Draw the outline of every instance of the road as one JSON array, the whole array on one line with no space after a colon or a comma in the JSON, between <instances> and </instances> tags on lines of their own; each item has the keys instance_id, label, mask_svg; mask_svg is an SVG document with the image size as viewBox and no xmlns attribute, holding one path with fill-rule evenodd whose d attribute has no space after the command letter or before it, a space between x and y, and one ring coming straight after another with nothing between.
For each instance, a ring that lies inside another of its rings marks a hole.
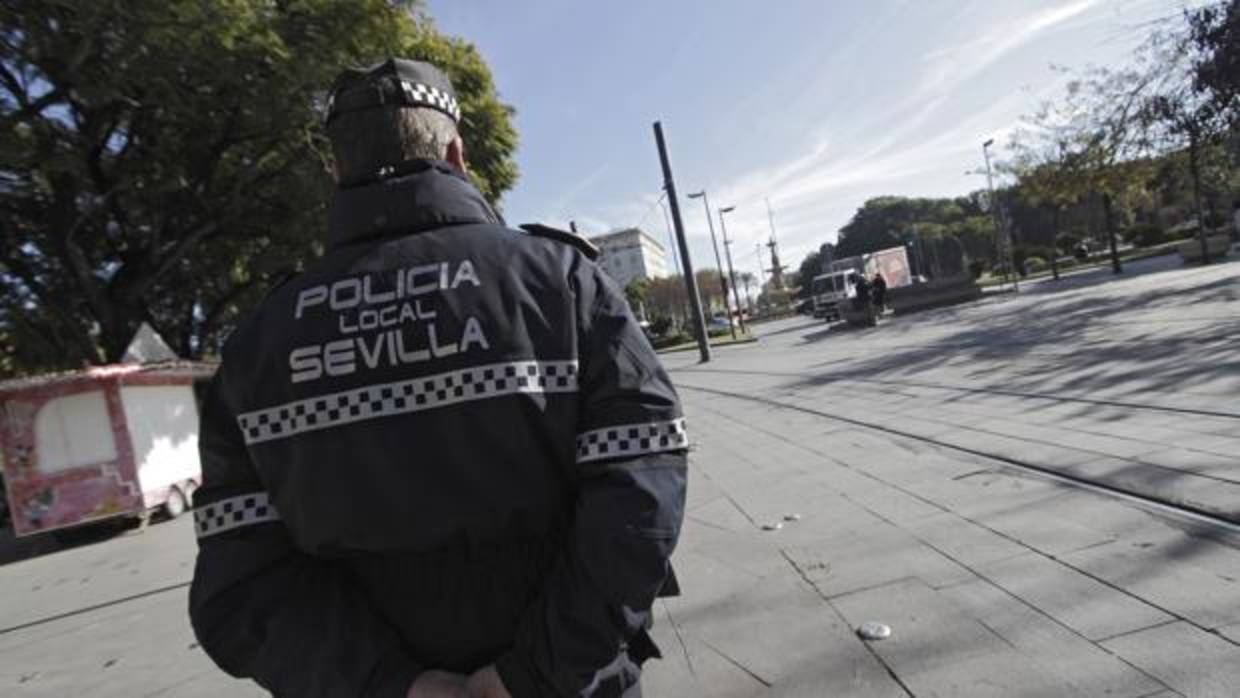
<instances>
[{"instance_id":1,"label":"road","mask_svg":"<svg viewBox=\"0 0 1240 698\"><path fill-rule=\"evenodd\" d=\"M666 659L648 665L646 696L1235 696L1240 678L1240 536L1230 524L1240 511L1240 311L1240 263L1183 269L1168 258L1136 263L1118 280L1102 270L1023 286L1020 295L995 295L973 304L892 319L875 330L840 330L800 318L757 327L760 342L720 349L710 364L698 365L694 351L664 356L684 399L694 445L686 525L674 561L685 595L657 603L654 633ZM246 696L263 692L218 673L196 644L184 613L194 550L187 519L79 547L0 565L0 694L7 696ZM892 626L891 639L865 643L853 631L871 619Z\"/></svg>"}]
</instances>

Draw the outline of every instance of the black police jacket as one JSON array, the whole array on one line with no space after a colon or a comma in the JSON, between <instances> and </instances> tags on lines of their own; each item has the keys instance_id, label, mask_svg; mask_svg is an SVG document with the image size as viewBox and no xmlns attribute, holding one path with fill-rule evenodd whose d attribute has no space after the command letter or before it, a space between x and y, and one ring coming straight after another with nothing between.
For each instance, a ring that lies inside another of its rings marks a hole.
<instances>
[{"instance_id":1,"label":"black police jacket","mask_svg":"<svg viewBox=\"0 0 1240 698\"><path fill-rule=\"evenodd\" d=\"M398 177L337 193L329 249L315 267L276 288L230 338L202 408L200 444L204 480L194 499L199 552L190 599L192 624L204 650L228 673L253 679L279 697L403 696L418 672L432 667L466 673L494 662L513 696L615 696L636 682L638 664L657 652L646 633L653 601L671 580L669 561L684 514L687 437L677 395L619 291L582 249L547 232L507 230L468 181L442 162L420 162Z\"/></svg>"}]
</instances>

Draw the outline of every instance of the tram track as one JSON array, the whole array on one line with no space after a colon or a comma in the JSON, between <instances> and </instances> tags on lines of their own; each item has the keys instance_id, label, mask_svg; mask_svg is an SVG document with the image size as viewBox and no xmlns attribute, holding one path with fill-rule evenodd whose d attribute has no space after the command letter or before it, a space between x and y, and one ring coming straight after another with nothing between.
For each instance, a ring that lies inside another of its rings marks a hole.
<instances>
[{"instance_id":1,"label":"tram track","mask_svg":"<svg viewBox=\"0 0 1240 698\"><path fill-rule=\"evenodd\" d=\"M1005 455L942 440L859 418L844 416L768 397L695 385L677 381L679 389L728 398L794 411L933 446L944 450L962 453L1020 472L1117 499L1235 536L1240 536L1240 521L1205 508L1161 498L1155 494L1088 479L1050 467ZM736 373L736 371L695 371L701 373Z\"/></svg>"},{"instance_id":2,"label":"tram track","mask_svg":"<svg viewBox=\"0 0 1240 698\"><path fill-rule=\"evenodd\" d=\"M1022 390L972 387L922 381L902 381L841 375L831 373L817 374L746 369L720 369L683 368L672 371L678 374L702 374L749 375L789 379L797 379L818 384L825 384L834 382L871 384L899 388L915 388L951 391L968 394L1004 396L1061 403L1084 404L1095 406L1240 420L1240 412L1181 407L1126 401L1101 399Z\"/></svg>"}]
</instances>

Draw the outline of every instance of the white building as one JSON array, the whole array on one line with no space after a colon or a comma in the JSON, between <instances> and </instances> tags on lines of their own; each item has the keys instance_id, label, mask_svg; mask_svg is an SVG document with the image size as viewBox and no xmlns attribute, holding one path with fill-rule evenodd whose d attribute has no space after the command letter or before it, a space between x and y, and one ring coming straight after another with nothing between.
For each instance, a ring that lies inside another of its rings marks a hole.
<instances>
[{"instance_id":1,"label":"white building","mask_svg":"<svg viewBox=\"0 0 1240 698\"><path fill-rule=\"evenodd\" d=\"M591 238L591 242L600 249L599 264L617 283L621 288L626 287L632 280L640 278L649 279L668 276L667 262L665 249L657 239L637 228L630 228Z\"/></svg>"}]
</instances>

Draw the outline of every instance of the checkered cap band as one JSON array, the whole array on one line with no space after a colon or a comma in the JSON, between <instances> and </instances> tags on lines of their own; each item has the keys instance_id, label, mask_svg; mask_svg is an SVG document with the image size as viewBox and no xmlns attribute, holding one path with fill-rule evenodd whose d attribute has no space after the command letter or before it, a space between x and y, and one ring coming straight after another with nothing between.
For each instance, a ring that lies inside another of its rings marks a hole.
<instances>
[{"instance_id":1,"label":"checkered cap band","mask_svg":"<svg viewBox=\"0 0 1240 698\"><path fill-rule=\"evenodd\" d=\"M459 123L460 119L460 110L458 101L454 96L438 88L418 83L414 83L401 80L400 85L407 101L412 106L422 106L432 108L443 112Z\"/></svg>"},{"instance_id":2,"label":"checkered cap band","mask_svg":"<svg viewBox=\"0 0 1240 698\"><path fill-rule=\"evenodd\" d=\"M195 508L194 514L196 533L199 538L211 536L241 527L280 520L279 515L266 492L257 492L221 500Z\"/></svg>"},{"instance_id":3,"label":"checkered cap band","mask_svg":"<svg viewBox=\"0 0 1240 698\"><path fill-rule=\"evenodd\" d=\"M577 360L545 361L530 360L484 365L402 381L373 385L302 400L239 415L238 423L247 445L286 438L303 433L371 419L428 410L471 401L525 393L574 393L578 390Z\"/></svg>"},{"instance_id":4,"label":"checkered cap band","mask_svg":"<svg viewBox=\"0 0 1240 698\"><path fill-rule=\"evenodd\" d=\"M618 458L688 449L689 444L684 417L672 420L610 426L586 432L576 437L577 462L582 463L611 458Z\"/></svg>"},{"instance_id":5,"label":"checkered cap band","mask_svg":"<svg viewBox=\"0 0 1240 698\"><path fill-rule=\"evenodd\" d=\"M335 93L328 96L326 122L330 123L339 114L386 106L422 107L434 109L443 113L459 123L462 116L458 100L450 91L430 85L404 80L399 80L352 89L339 94Z\"/></svg>"}]
</instances>

